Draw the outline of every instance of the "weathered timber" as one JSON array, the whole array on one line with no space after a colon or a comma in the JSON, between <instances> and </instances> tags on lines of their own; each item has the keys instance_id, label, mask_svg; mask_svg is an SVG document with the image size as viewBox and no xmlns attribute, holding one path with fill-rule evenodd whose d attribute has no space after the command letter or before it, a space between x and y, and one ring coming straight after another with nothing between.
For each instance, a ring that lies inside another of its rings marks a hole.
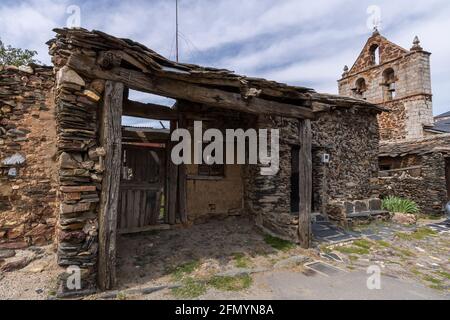
<instances>
[{"instance_id":1,"label":"weathered timber","mask_svg":"<svg viewBox=\"0 0 450 320\"><path fill-rule=\"evenodd\" d=\"M159 120L178 120L178 115L176 111L168 107L160 105L148 103L143 103L129 100L125 100L123 107L123 115L150 119Z\"/></svg>"},{"instance_id":2,"label":"weathered timber","mask_svg":"<svg viewBox=\"0 0 450 320\"><path fill-rule=\"evenodd\" d=\"M167 190L167 195L168 223L172 225L176 224L176 216L178 193L178 167L171 160L171 154L174 143L170 141L168 145L168 154L167 160L168 168L167 175L168 179ZM171 121L171 133L177 128L177 121Z\"/></svg>"},{"instance_id":3,"label":"weathered timber","mask_svg":"<svg viewBox=\"0 0 450 320\"><path fill-rule=\"evenodd\" d=\"M132 89L177 99L183 99L198 103L250 113L259 114L269 114L295 118L313 118L315 113L308 107L287 104L255 97L246 100L238 93L229 92L215 88L209 88L178 80L149 75L138 71L117 67L110 70L104 70L97 66L93 60L81 54L73 53L68 61L68 66L89 77L121 82Z\"/></svg>"},{"instance_id":4,"label":"weathered timber","mask_svg":"<svg viewBox=\"0 0 450 320\"><path fill-rule=\"evenodd\" d=\"M312 133L310 120L300 120L299 129L299 136L301 144L299 158L299 194L300 198L299 213L299 225L298 230L299 242L302 247L307 249L310 248L312 240L311 229L311 214L312 180Z\"/></svg>"},{"instance_id":5,"label":"weathered timber","mask_svg":"<svg viewBox=\"0 0 450 320\"><path fill-rule=\"evenodd\" d=\"M188 223L187 208L187 182L186 165L182 164L178 166L178 208L180 219L182 223ZM186 128L186 121L183 115L180 113L179 120L179 128Z\"/></svg>"},{"instance_id":6,"label":"weathered timber","mask_svg":"<svg viewBox=\"0 0 450 320\"><path fill-rule=\"evenodd\" d=\"M105 170L102 185L99 219L99 248L98 271L98 281L99 287L103 290L108 290L114 287L116 280L116 247L117 225L117 219L119 196L121 164L121 123L123 96L124 87L122 83L107 81L105 89L103 110L101 128L101 143L106 152L105 161Z\"/></svg>"}]
</instances>

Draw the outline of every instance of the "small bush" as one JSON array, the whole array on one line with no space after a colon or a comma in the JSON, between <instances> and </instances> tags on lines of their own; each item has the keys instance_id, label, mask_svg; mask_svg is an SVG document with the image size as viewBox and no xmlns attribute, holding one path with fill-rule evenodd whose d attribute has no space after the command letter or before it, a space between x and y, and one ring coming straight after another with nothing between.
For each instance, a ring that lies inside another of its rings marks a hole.
<instances>
[{"instance_id":1,"label":"small bush","mask_svg":"<svg viewBox=\"0 0 450 320\"><path fill-rule=\"evenodd\" d=\"M418 214L420 210L418 206L414 201L407 199L400 198L398 197L391 196L385 199L384 199L382 203L382 207L383 209L393 213Z\"/></svg>"}]
</instances>

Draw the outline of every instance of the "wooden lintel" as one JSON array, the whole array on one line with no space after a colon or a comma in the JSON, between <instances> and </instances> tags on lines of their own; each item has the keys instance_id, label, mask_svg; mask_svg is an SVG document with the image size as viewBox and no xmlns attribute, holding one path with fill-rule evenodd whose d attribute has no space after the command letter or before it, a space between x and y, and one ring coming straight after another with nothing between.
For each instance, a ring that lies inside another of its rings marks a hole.
<instances>
[{"instance_id":1,"label":"wooden lintel","mask_svg":"<svg viewBox=\"0 0 450 320\"><path fill-rule=\"evenodd\" d=\"M272 100L268 100L258 97L254 97L244 100L240 94L226 91L216 88L210 88L175 79L166 78L161 75L157 76L144 73L119 67L112 68L111 70L103 70L96 64L94 60L82 54L74 53L69 58L67 65L78 72L89 77L122 82L127 86L132 89L177 99L183 99L204 104L248 113L277 115L286 117L304 119L312 119L314 116L312 109L308 107L282 103Z\"/></svg>"},{"instance_id":2,"label":"wooden lintel","mask_svg":"<svg viewBox=\"0 0 450 320\"><path fill-rule=\"evenodd\" d=\"M123 115L128 116L150 119L159 120L164 120L168 121L173 120L178 120L178 115L177 111L170 108L170 107L155 104L147 103L143 103L129 100L125 100L123 107Z\"/></svg>"}]
</instances>

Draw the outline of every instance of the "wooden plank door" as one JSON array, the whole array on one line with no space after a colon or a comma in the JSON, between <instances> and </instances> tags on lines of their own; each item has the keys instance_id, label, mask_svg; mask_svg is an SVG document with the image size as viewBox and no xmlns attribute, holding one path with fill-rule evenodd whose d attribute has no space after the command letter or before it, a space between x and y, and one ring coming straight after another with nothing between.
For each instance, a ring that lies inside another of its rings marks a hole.
<instances>
[{"instance_id":1,"label":"wooden plank door","mask_svg":"<svg viewBox=\"0 0 450 320\"><path fill-rule=\"evenodd\" d=\"M144 231L147 227L157 225L163 222L164 218L161 214L164 214L161 203L164 192L165 170L165 156L164 149L132 146L124 146L122 154L122 165L119 207L118 227L121 233L135 232Z\"/></svg>"}]
</instances>

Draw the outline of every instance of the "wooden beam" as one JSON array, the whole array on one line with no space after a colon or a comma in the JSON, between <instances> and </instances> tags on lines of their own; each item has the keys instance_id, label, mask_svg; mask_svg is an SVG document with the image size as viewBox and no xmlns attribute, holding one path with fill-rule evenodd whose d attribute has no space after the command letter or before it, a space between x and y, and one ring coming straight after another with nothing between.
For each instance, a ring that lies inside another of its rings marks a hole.
<instances>
[{"instance_id":1,"label":"wooden beam","mask_svg":"<svg viewBox=\"0 0 450 320\"><path fill-rule=\"evenodd\" d=\"M105 85L105 90L100 137L101 145L106 150L105 163L105 171L103 176L99 218L99 249L98 272L98 281L99 287L103 290L109 290L114 287L116 280L116 247L117 225L121 164L121 147L122 133L121 122L124 85L122 83L107 81Z\"/></svg>"},{"instance_id":2,"label":"wooden beam","mask_svg":"<svg viewBox=\"0 0 450 320\"><path fill-rule=\"evenodd\" d=\"M147 103L143 103L129 100L125 100L123 106L123 115L128 116L150 119L159 120L164 120L168 121L173 120L178 120L178 115L177 111L165 106L155 104Z\"/></svg>"},{"instance_id":3,"label":"wooden beam","mask_svg":"<svg viewBox=\"0 0 450 320\"><path fill-rule=\"evenodd\" d=\"M102 70L95 62L95 60L79 53L73 53L69 59L67 65L78 72L89 77L122 82L127 86L132 89L177 99L183 99L198 103L250 113L257 114L269 114L283 116L293 118L306 118L310 119L314 117L312 109L308 107L287 104L255 97L244 100L240 93L234 93L215 88L210 88L175 79L165 78L162 75L154 76L137 71L116 67L109 70Z\"/></svg>"},{"instance_id":4,"label":"wooden beam","mask_svg":"<svg viewBox=\"0 0 450 320\"><path fill-rule=\"evenodd\" d=\"M300 197L299 214L299 219L298 236L301 247L307 249L311 247L312 238L311 227L311 213L312 191L312 139L311 124L310 120L300 120L299 133L300 141L301 145L299 157L299 193Z\"/></svg>"}]
</instances>

